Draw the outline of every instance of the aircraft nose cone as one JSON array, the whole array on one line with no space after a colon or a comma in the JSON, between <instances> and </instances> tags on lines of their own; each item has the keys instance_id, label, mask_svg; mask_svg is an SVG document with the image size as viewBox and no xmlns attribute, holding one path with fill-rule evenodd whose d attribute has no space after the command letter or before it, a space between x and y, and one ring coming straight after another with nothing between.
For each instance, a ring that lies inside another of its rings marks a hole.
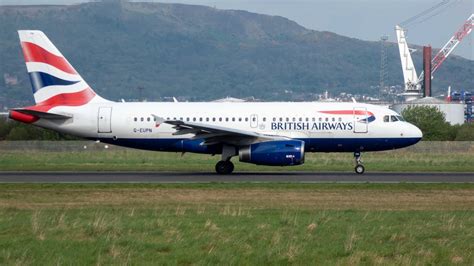
<instances>
[{"instance_id":1,"label":"aircraft nose cone","mask_svg":"<svg viewBox=\"0 0 474 266\"><path fill-rule=\"evenodd\" d=\"M410 124L409 133L410 131L410 137L415 138L419 140L423 137L423 134L421 130L416 126L412 124Z\"/></svg>"}]
</instances>

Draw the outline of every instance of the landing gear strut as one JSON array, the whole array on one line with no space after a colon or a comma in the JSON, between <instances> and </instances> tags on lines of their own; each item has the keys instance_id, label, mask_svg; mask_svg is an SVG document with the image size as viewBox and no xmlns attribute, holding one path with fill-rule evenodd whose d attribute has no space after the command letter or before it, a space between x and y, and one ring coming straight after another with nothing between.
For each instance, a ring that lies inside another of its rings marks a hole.
<instances>
[{"instance_id":1,"label":"landing gear strut","mask_svg":"<svg viewBox=\"0 0 474 266\"><path fill-rule=\"evenodd\" d=\"M233 172L234 168L234 164L229 160L230 161L220 161L216 164L215 169L218 174L225 175L230 174Z\"/></svg>"},{"instance_id":2,"label":"landing gear strut","mask_svg":"<svg viewBox=\"0 0 474 266\"><path fill-rule=\"evenodd\" d=\"M365 171L365 169L363 165L362 166L361 153L359 152L354 152L354 156L356 165L355 168L355 172L358 174L363 174Z\"/></svg>"}]
</instances>

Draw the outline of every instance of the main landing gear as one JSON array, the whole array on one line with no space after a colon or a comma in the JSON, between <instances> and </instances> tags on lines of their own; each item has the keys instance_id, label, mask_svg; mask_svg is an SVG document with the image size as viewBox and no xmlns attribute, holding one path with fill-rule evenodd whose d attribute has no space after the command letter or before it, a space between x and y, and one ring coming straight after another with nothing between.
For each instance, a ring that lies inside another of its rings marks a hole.
<instances>
[{"instance_id":1,"label":"main landing gear","mask_svg":"<svg viewBox=\"0 0 474 266\"><path fill-rule=\"evenodd\" d=\"M365 169L363 165L362 166L361 153L359 152L354 152L354 156L356 165L355 168L355 172L358 174L363 174L365 171Z\"/></svg>"},{"instance_id":2,"label":"main landing gear","mask_svg":"<svg viewBox=\"0 0 474 266\"><path fill-rule=\"evenodd\" d=\"M217 173L223 175L227 175L232 173L234 169L234 164L229 160L238 153L234 146L224 145L222 150L222 154L221 161L220 161L216 164L215 169Z\"/></svg>"}]
</instances>

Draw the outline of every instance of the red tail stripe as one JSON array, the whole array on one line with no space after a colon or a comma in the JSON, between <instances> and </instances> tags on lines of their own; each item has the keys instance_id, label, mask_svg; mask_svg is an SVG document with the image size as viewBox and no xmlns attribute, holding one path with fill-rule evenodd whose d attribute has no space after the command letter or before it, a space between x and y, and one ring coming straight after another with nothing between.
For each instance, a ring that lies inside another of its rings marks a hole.
<instances>
[{"instance_id":1,"label":"red tail stripe","mask_svg":"<svg viewBox=\"0 0 474 266\"><path fill-rule=\"evenodd\" d=\"M22 42L21 44L24 56L26 62L37 62L49 64L65 72L72 74L77 74L76 70L70 65L66 59L60 56L55 55L51 53L39 46L33 43L27 42Z\"/></svg>"},{"instance_id":2,"label":"red tail stripe","mask_svg":"<svg viewBox=\"0 0 474 266\"><path fill-rule=\"evenodd\" d=\"M318 111L321 113L339 115L367 115L374 116L374 114L372 112L359 110L337 110L335 111Z\"/></svg>"},{"instance_id":3,"label":"red tail stripe","mask_svg":"<svg viewBox=\"0 0 474 266\"><path fill-rule=\"evenodd\" d=\"M46 112L55 107L60 106L79 106L87 104L96 94L89 88L78 92L72 93L65 93L56 95L42 102L41 102L34 106L26 107L31 110Z\"/></svg>"}]
</instances>

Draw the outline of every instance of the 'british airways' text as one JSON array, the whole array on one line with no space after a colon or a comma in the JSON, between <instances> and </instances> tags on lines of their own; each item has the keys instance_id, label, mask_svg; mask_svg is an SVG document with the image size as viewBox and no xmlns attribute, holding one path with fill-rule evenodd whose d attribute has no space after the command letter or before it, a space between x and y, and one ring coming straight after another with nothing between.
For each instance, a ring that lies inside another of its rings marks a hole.
<instances>
[{"instance_id":1,"label":"'british airways' text","mask_svg":"<svg viewBox=\"0 0 474 266\"><path fill-rule=\"evenodd\" d=\"M319 131L340 130L342 131L347 130L353 130L353 122L318 122L314 123L302 122L271 122L271 130L290 130L313 131Z\"/></svg>"}]
</instances>

